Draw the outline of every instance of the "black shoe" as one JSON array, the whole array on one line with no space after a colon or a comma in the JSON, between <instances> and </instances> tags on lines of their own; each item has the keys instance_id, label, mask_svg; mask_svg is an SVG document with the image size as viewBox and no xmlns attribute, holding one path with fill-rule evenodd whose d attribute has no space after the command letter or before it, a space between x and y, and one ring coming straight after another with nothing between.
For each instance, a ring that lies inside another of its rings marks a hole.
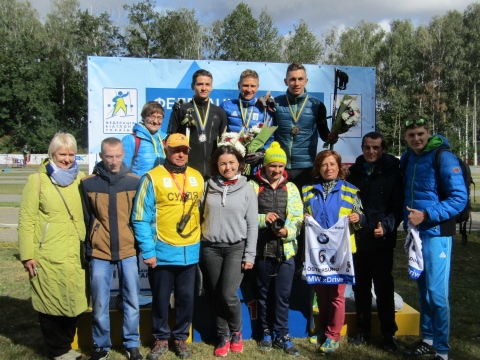
<instances>
[{"instance_id":1,"label":"black shoe","mask_svg":"<svg viewBox=\"0 0 480 360\"><path fill-rule=\"evenodd\" d=\"M193 355L192 354L191 350L187 348L186 341L184 340L175 340L174 343L174 348L176 356L182 359L189 358Z\"/></svg>"},{"instance_id":2,"label":"black shoe","mask_svg":"<svg viewBox=\"0 0 480 360\"><path fill-rule=\"evenodd\" d=\"M356 346L361 346L369 342L370 340L370 333L359 332L353 337L348 340L348 343L353 345Z\"/></svg>"},{"instance_id":3,"label":"black shoe","mask_svg":"<svg viewBox=\"0 0 480 360\"><path fill-rule=\"evenodd\" d=\"M404 355L408 357L417 357L429 354L436 354L436 352L434 348L430 345L424 342L425 341L421 341L417 343L410 349L405 351Z\"/></svg>"},{"instance_id":4,"label":"black shoe","mask_svg":"<svg viewBox=\"0 0 480 360\"><path fill-rule=\"evenodd\" d=\"M162 358L164 354L168 353L168 340L162 340L157 338L150 352L147 356L147 360L158 360Z\"/></svg>"},{"instance_id":5,"label":"black shoe","mask_svg":"<svg viewBox=\"0 0 480 360\"><path fill-rule=\"evenodd\" d=\"M282 337L277 337L273 343L273 347L274 346L281 349L286 353L289 355L296 357L300 356L300 354L298 350L294 347L292 343L289 335L286 335Z\"/></svg>"},{"instance_id":6,"label":"black shoe","mask_svg":"<svg viewBox=\"0 0 480 360\"><path fill-rule=\"evenodd\" d=\"M139 348L127 348L126 347L125 352L127 359L132 360L142 360L143 358L139 350Z\"/></svg>"},{"instance_id":7,"label":"black shoe","mask_svg":"<svg viewBox=\"0 0 480 360\"><path fill-rule=\"evenodd\" d=\"M384 336L383 339L382 347L384 351L391 352L396 352L398 349L398 347L395 340L395 337L391 336Z\"/></svg>"},{"instance_id":8,"label":"black shoe","mask_svg":"<svg viewBox=\"0 0 480 360\"><path fill-rule=\"evenodd\" d=\"M94 352L90 357L89 360L107 360L109 356L109 352L106 351L101 348L96 348Z\"/></svg>"},{"instance_id":9,"label":"black shoe","mask_svg":"<svg viewBox=\"0 0 480 360\"><path fill-rule=\"evenodd\" d=\"M269 351L272 349L272 338L269 330L267 329L268 330L264 330L262 339L259 343L259 345L260 349L261 349L268 352Z\"/></svg>"}]
</instances>

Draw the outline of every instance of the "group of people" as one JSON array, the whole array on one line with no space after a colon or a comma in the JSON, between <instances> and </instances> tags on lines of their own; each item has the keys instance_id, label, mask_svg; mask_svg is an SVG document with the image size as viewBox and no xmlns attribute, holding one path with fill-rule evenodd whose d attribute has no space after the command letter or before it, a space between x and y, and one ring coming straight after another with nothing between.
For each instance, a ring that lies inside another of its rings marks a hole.
<instances>
[{"instance_id":1,"label":"group of people","mask_svg":"<svg viewBox=\"0 0 480 360\"><path fill-rule=\"evenodd\" d=\"M384 350L397 351L392 269L397 227L403 221L419 228L425 269L418 281L421 304L421 329L424 339L404 353L412 357L435 353L435 360L448 359L449 316L448 289L452 235L447 225L466 206L467 194L458 160L449 151L441 154L441 177L431 165L437 148L449 148L448 141L440 135L431 135L426 120L418 115L407 119L404 134L410 156L402 156L404 175L400 170L399 160L387 153L384 137L376 132L367 133L362 139L362 153L348 170L337 152L330 149L317 153L318 138L335 143L337 136L328 131L325 104L307 94L307 70L300 64L290 64L286 73L287 94L276 97L269 108L255 97L259 86L258 73L249 69L242 73L238 84L239 98L227 101L219 107L209 101L213 78L210 72L199 69L192 77L193 100L177 106L171 115L166 140L160 131L165 109L156 102L148 102L141 111L142 121L122 141L112 137L102 140L99 162L89 176L83 175L75 161L76 141L70 134L57 133L49 146L49 158L42 164L38 174L30 175L23 193L18 230L21 260L30 276L33 306L39 313L41 329L50 355L57 360L79 359L83 355L70 348L80 316L87 308L87 282L92 299L92 334L94 345L91 360L108 359L110 348L109 296L113 272L117 266L124 315L123 338L126 356L132 360L144 359L139 350L138 253L148 267L148 277L152 293L152 333L155 343L147 356L147 360L159 360L171 348L181 359L193 356L186 343L192 322L197 272L202 271L204 285L210 298L218 339L213 355L223 357L230 352L243 352L241 305L237 293L246 270L254 272L261 337L257 343L264 352L276 347L293 356L300 356L289 335L288 316L290 294L297 261L302 258L302 226L307 216L326 230L341 221L348 222L356 281L354 286L358 333L348 341L356 346L370 341L371 325L372 280L376 293ZM318 350L326 355L337 351L345 315L345 284L330 285L314 284L319 310ZM231 145L217 146L217 137L227 129L237 132L271 119L279 128L261 151L243 156ZM170 328L168 318L172 290L175 303L175 326ZM246 161L259 169L248 178L242 174ZM437 191L439 181L444 192Z\"/></svg>"}]
</instances>

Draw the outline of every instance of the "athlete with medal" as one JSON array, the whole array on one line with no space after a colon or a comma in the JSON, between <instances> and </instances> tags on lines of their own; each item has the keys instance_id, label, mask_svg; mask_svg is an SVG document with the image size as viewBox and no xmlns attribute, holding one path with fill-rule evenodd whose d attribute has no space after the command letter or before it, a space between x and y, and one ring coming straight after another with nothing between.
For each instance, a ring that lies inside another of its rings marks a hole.
<instances>
[{"instance_id":1,"label":"athlete with medal","mask_svg":"<svg viewBox=\"0 0 480 360\"><path fill-rule=\"evenodd\" d=\"M187 103L175 106L169 120L168 134L178 133L182 133L188 136L191 150L189 156L189 166L197 170L207 179L210 175L210 169L209 165L211 156L217 147L217 137L221 135L225 130L227 126L227 120L225 112L219 107L213 104L209 96L212 90L212 75L209 71L201 69L197 71L193 74L191 87L194 92L193 99Z\"/></svg>"}]
</instances>

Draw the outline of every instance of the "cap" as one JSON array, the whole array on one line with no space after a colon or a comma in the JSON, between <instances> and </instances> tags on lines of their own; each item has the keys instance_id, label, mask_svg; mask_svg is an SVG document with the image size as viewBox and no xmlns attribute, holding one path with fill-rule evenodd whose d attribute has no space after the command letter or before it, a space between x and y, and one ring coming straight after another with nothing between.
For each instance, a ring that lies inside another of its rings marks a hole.
<instances>
[{"instance_id":1,"label":"cap","mask_svg":"<svg viewBox=\"0 0 480 360\"><path fill-rule=\"evenodd\" d=\"M167 147L177 147L184 146L189 147L189 143L187 138L186 135L179 133L174 133L169 136L167 140Z\"/></svg>"}]
</instances>

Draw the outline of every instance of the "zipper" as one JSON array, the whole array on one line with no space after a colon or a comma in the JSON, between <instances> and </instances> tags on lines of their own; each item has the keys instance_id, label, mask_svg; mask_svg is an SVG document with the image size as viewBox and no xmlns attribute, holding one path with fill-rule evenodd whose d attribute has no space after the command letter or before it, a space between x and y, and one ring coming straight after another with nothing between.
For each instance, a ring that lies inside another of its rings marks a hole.
<instances>
[{"instance_id":1,"label":"zipper","mask_svg":"<svg viewBox=\"0 0 480 360\"><path fill-rule=\"evenodd\" d=\"M416 160L415 162L413 175L411 185L411 190L410 188L411 194L411 199L410 208L413 208L414 202L414 182L416 174L416 169L418 161L418 155L416 155Z\"/></svg>"},{"instance_id":2,"label":"zipper","mask_svg":"<svg viewBox=\"0 0 480 360\"><path fill-rule=\"evenodd\" d=\"M186 248L186 246L184 246L184 247L184 264L186 267L187 263Z\"/></svg>"},{"instance_id":3,"label":"zipper","mask_svg":"<svg viewBox=\"0 0 480 360\"><path fill-rule=\"evenodd\" d=\"M130 202L130 198L127 190L126 193L128 207L128 211L127 214L131 214L130 209L130 204L131 206Z\"/></svg>"},{"instance_id":4,"label":"zipper","mask_svg":"<svg viewBox=\"0 0 480 360\"><path fill-rule=\"evenodd\" d=\"M44 229L41 240L39 244L39 250L41 250L42 249L42 245L46 235L47 230L49 226L49 223L47 223Z\"/></svg>"}]
</instances>

